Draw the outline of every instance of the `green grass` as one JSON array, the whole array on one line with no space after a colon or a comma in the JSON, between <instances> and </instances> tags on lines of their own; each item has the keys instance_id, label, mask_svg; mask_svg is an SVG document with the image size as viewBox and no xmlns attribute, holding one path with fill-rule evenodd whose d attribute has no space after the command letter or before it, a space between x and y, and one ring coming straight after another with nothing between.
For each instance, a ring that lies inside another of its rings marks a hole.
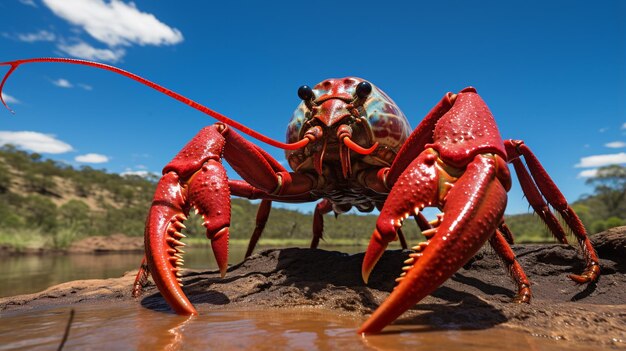
<instances>
[{"instance_id":1,"label":"green grass","mask_svg":"<svg viewBox=\"0 0 626 351\"><path fill-rule=\"evenodd\" d=\"M261 238L257 244L257 246L288 247L293 246L300 247L309 247L312 239L306 238ZM357 240L342 238L335 238L320 242L320 245L325 244L329 244L335 246L366 246L369 242L369 238L357 239ZM201 247L210 246L210 240L205 238L187 238L183 241L188 245L195 247ZM247 246L249 242L249 239L235 239L231 238L228 245Z\"/></svg>"},{"instance_id":2,"label":"green grass","mask_svg":"<svg viewBox=\"0 0 626 351\"><path fill-rule=\"evenodd\" d=\"M54 233L50 233L38 228L22 228L20 229L14 229L9 232L0 231L0 246L8 247L17 252L21 252L37 250L59 250L67 249L73 242L85 237L74 230L67 228L58 230Z\"/></svg>"},{"instance_id":3,"label":"green grass","mask_svg":"<svg viewBox=\"0 0 626 351\"><path fill-rule=\"evenodd\" d=\"M85 237L85 236L70 228L60 229L55 233L47 233L39 229L24 228L12 230L11 232L4 232L0 231L0 246L8 247L17 252L22 252L36 250L61 250L69 248L73 242L77 241ZM311 238L261 238L257 244L258 247L300 247L305 248L310 246ZM320 242L320 246L328 245L337 246L367 246L369 242L369 238L364 237L359 239L345 238L331 238ZM516 243L556 243L555 239L547 236L542 233L535 233L535 235L525 235L520 237L516 237ZM184 242L191 247L210 247L210 240L204 237L189 237L184 239ZM231 238L228 245L244 246L248 245L250 239ZM417 243L417 238L407 238L410 245Z\"/></svg>"},{"instance_id":4,"label":"green grass","mask_svg":"<svg viewBox=\"0 0 626 351\"><path fill-rule=\"evenodd\" d=\"M72 228L63 228L57 230L53 237L53 248L58 249L66 249L70 247L72 243L85 237L84 235L80 234L80 232Z\"/></svg>"},{"instance_id":5,"label":"green grass","mask_svg":"<svg viewBox=\"0 0 626 351\"><path fill-rule=\"evenodd\" d=\"M53 247L53 239L51 236L47 236L39 229L22 228L24 229L15 229L10 232L0 232L0 246L10 247L17 252L23 252L29 250L49 249Z\"/></svg>"}]
</instances>

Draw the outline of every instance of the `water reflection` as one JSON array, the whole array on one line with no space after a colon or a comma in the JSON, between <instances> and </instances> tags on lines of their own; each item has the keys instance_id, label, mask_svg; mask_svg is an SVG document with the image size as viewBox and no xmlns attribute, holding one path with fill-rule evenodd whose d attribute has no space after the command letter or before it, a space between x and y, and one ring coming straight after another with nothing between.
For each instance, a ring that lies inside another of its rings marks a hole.
<instances>
[{"instance_id":1,"label":"water reflection","mask_svg":"<svg viewBox=\"0 0 626 351\"><path fill-rule=\"evenodd\" d=\"M172 315L165 318L161 318L138 312L136 320L136 327L138 339L134 349L142 351L145 350L181 350L185 342L185 327L189 324L197 317L193 316L182 316Z\"/></svg>"},{"instance_id":2,"label":"water reflection","mask_svg":"<svg viewBox=\"0 0 626 351\"><path fill-rule=\"evenodd\" d=\"M3 257L0 264L0 297L36 292L60 283L74 280L91 279L102 279L122 276L124 272L138 268L142 254L121 254L89 255L85 254L63 255L53 255L32 255Z\"/></svg>"},{"instance_id":3,"label":"water reflection","mask_svg":"<svg viewBox=\"0 0 626 351\"><path fill-rule=\"evenodd\" d=\"M280 349L297 350L456 350L583 350L589 347L533 337L527 334L500 327L483 330L430 330L425 326L413 326L391 325L383 334L364 337L357 335L356 331L361 320L328 311L309 308L296 308L280 310L249 311L220 309L202 311L200 316L186 317L146 309L136 304L124 302L113 304L82 304L75 307L76 314L66 345L67 350L103 350L107 349L134 350L272 350ZM56 349L61 341L70 307L6 313L0 319L0 350L13 350L17 349L44 350Z\"/></svg>"}]
</instances>

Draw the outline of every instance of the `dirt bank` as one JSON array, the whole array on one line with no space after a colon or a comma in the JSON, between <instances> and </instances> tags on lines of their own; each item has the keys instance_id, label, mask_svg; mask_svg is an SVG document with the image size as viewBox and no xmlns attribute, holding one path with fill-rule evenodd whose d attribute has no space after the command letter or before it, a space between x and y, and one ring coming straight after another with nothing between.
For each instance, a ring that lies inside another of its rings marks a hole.
<instances>
[{"instance_id":1,"label":"dirt bank","mask_svg":"<svg viewBox=\"0 0 626 351\"><path fill-rule=\"evenodd\" d=\"M583 269L582 261L578 258L576 249L565 245L515 245L514 251L532 282L533 300L530 305L511 304L510 300L514 295L514 287L494 253L487 249L478 253L476 257L435 292L402 316L396 323L411 325L427 325L435 329L486 329L498 325L524 331L534 336L592 345L626 347L626 226L592 236L592 240L601 259L602 276L598 284L587 286L576 285L565 276L570 273L580 273ZM217 271L186 271L184 275L184 290L201 314L207 310L235 308L280 308L296 306L315 306L364 319L384 300L394 286L394 279L399 273L408 253L397 250L386 252L372 274L369 286L364 286L359 276L363 254L351 255L320 250L290 248L279 250L266 250L254 255L244 262L231 266L226 277L221 280ZM0 299L0 311L25 310L44 306L129 300L134 271L121 278L70 282L52 287L40 293ZM145 308L168 311L168 307L154 286L149 286L139 301Z\"/></svg>"},{"instance_id":2,"label":"dirt bank","mask_svg":"<svg viewBox=\"0 0 626 351\"><path fill-rule=\"evenodd\" d=\"M143 237L130 237L123 234L113 234L109 236L94 236L85 238L74 243L67 250L68 253L108 253L143 252L144 248L144 241Z\"/></svg>"}]
</instances>

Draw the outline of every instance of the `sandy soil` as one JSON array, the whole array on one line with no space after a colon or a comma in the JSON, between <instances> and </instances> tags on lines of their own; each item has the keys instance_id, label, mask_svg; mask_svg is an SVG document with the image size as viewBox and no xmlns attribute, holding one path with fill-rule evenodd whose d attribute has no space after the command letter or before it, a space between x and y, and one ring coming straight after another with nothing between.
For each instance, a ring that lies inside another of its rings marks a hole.
<instances>
[{"instance_id":1,"label":"sandy soil","mask_svg":"<svg viewBox=\"0 0 626 351\"><path fill-rule=\"evenodd\" d=\"M566 274L583 272L583 264L575 248L565 245L514 245L518 259L532 282L533 300L529 306L510 303L515 289L495 254L488 250L482 251L434 293L403 315L396 323L415 325L427 325L436 329L487 329L498 325L524 331L531 335L581 344L626 348L626 226L592 236L592 241L601 259L602 275L598 283L587 286L576 285L567 278ZM351 255L320 250L290 248L279 250L266 250L254 255L244 262L230 267L226 277L221 280L217 271L186 271L184 276L185 292L200 312L223 308L280 308L298 306L315 306L365 319L389 293L408 253L399 250L386 252L372 274L369 287L363 284L359 275L363 254ZM75 281L52 287L43 292L0 299L0 311L26 310L40 307L108 301L132 300L130 293L135 272L130 272L121 278L102 280ZM149 286L139 301L145 308L168 311L168 307L154 286Z\"/></svg>"}]
</instances>

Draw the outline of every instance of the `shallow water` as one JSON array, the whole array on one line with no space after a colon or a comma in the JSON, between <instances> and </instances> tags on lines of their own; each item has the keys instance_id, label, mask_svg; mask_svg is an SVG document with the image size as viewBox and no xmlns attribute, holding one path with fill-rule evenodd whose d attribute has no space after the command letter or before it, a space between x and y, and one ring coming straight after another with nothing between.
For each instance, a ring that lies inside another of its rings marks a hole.
<instances>
[{"instance_id":1,"label":"shallow water","mask_svg":"<svg viewBox=\"0 0 626 351\"><path fill-rule=\"evenodd\" d=\"M306 350L495 350L588 350L575 344L567 345L499 327L483 330L464 331L458 330L431 330L423 326L391 326L381 335L362 337L356 334L356 330L362 320L312 308L258 311L227 310L203 311L199 317L185 317L149 310L133 303L120 303L113 306L105 304L85 304L74 307L76 312L65 347L66 350ZM54 350L60 344L69 316L69 307L6 313L0 314L0 350Z\"/></svg>"},{"instance_id":2,"label":"shallow water","mask_svg":"<svg viewBox=\"0 0 626 351\"><path fill-rule=\"evenodd\" d=\"M68 281L88 279L103 279L123 276L124 272L138 268L142 258L142 254L104 254L100 255L82 254L60 255L56 254L46 255L31 255L3 257L0 264L0 297L31 293L41 291L51 286Z\"/></svg>"},{"instance_id":3,"label":"shallow water","mask_svg":"<svg viewBox=\"0 0 626 351\"><path fill-rule=\"evenodd\" d=\"M364 320L321 309L303 308L276 310L248 310L206 307L199 311L202 315L191 318L178 316L170 313L150 310L135 301L110 303L89 303L66 307L42 308L24 311L0 312L0 350L55 350L60 343L72 306L76 311L65 350L271 350L279 349L298 350L461 350L588 350L589 346L580 346L570 342L556 341L511 330L501 326L480 330L461 330L451 327L447 330L433 330L425 325L393 325L386 328L383 334L364 337L357 335L356 330ZM127 271L137 269L143 254L107 254L103 255L54 255L5 257L0 262L0 297L40 291L52 285L71 280L118 277ZM192 248L185 257L186 267L194 269L216 269L210 248ZM243 259L245 247L233 246L230 253L230 263L237 263ZM351 253L362 251L361 247L323 247Z\"/></svg>"}]
</instances>

